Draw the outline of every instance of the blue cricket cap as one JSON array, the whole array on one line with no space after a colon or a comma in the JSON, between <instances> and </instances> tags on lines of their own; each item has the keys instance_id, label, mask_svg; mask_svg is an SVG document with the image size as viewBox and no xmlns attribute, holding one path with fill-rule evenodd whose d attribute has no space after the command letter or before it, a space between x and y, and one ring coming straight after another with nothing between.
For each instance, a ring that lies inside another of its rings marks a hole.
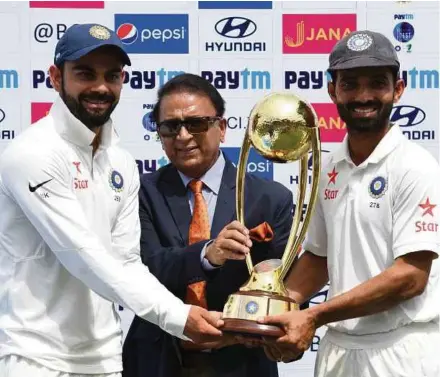
<instances>
[{"instance_id":1,"label":"blue cricket cap","mask_svg":"<svg viewBox=\"0 0 440 377\"><path fill-rule=\"evenodd\" d=\"M124 49L121 41L115 32L104 26L97 24L75 24L68 28L57 44L55 50L54 64L59 66L66 61L74 61L86 55L96 49L105 46L113 46L119 49L122 61L125 65L131 66L131 62L128 55Z\"/></svg>"}]
</instances>

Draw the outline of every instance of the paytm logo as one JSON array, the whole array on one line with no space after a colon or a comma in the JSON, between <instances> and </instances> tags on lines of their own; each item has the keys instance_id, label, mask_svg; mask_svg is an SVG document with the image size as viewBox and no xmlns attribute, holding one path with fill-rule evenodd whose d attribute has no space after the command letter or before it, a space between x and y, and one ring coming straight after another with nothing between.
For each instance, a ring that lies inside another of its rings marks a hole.
<instances>
[{"instance_id":1,"label":"paytm logo","mask_svg":"<svg viewBox=\"0 0 440 377\"><path fill-rule=\"evenodd\" d=\"M407 88L416 89L416 88L423 89L439 89L439 70L419 70L414 67L410 70L403 70L401 73L401 77L404 81Z\"/></svg>"},{"instance_id":2,"label":"paytm logo","mask_svg":"<svg viewBox=\"0 0 440 377\"><path fill-rule=\"evenodd\" d=\"M155 71L138 71L134 70L130 72L125 72L124 84L128 85L133 89L137 90L142 89L152 89L159 88L165 84L169 80L178 75L185 73L184 71L165 70L163 67Z\"/></svg>"},{"instance_id":3,"label":"paytm logo","mask_svg":"<svg viewBox=\"0 0 440 377\"><path fill-rule=\"evenodd\" d=\"M169 160L165 157L163 156L158 159L136 159L137 166L138 168L139 174L148 174L156 171L169 163Z\"/></svg>"},{"instance_id":4,"label":"paytm logo","mask_svg":"<svg viewBox=\"0 0 440 377\"><path fill-rule=\"evenodd\" d=\"M141 71L133 70L129 72L125 72L124 83L125 84L136 90L145 89L154 89L163 86L168 80L180 74L184 73L184 71L170 71L160 68L159 70L153 71ZM32 74L33 88L36 89L43 85L48 89L52 89L50 78L46 71L40 70L34 70Z\"/></svg>"},{"instance_id":5,"label":"paytm logo","mask_svg":"<svg viewBox=\"0 0 440 377\"><path fill-rule=\"evenodd\" d=\"M297 88L300 89L320 89L327 86L327 82L331 81L331 77L329 73L325 71L308 71L302 70L300 71L285 71L284 76L284 88L287 89Z\"/></svg>"},{"instance_id":6,"label":"paytm logo","mask_svg":"<svg viewBox=\"0 0 440 377\"><path fill-rule=\"evenodd\" d=\"M236 90L234 89L255 90L267 90L271 88L271 76L269 71L253 71L246 68L244 70L238 71L201 71L200 75L212 84L218 89L229 89Z\"/></svg>"},{"instance_id":7,"label":"paytm logo","mask_svg":"<svg viewBox=\"0 0 440 377\"><path fill-rule=\"evenodd\" d=\"M255 149L251 148L247 162L247 167L246 169L247 173L252 173L262 178L269 180L273 180L273 162L266 159L256 152ZM241 148L225 147L221 148L227 158L232 162L234 166L237 166L239 159L240 152Z\"/></svg>"},{"instance_id":8,"label":"paytm logo","mask_svg":"<svg viewBox=\"0 0 440 377\"><path fill-rule=\"evenodd\" d=\"M187 54L189 50L188 14L115 14L115 29L124 46L127 53L138 54Z\"/></svg>"},{"instance_id":9,"label":"paytm logo","mask_svg":"<svg viewBox=\"0 0 440 377\"><path fill-rule=\"evenodd\" d=\"M308 71L304 70L298 71L284 71L284 89L290 89L294 88L303 89L321 89L327 86L327 83L332 80L330 74L326 71ZM430 70L419 70L415 67L410 70L403 70L400 76L404 81L407 88L414 89L439 89L439 70L434 69Z\"/></svg>"},{"instance_id":10,"label":"paytm logo","mask_svg":"<svg viewBox=\"0 0 440 377\"><path fill-rule=\"evenodd\" d=\"M19 84L18 73L16 70L0 70L0 89L14 89L18 88Z\"/></svg>"}]
</instances>

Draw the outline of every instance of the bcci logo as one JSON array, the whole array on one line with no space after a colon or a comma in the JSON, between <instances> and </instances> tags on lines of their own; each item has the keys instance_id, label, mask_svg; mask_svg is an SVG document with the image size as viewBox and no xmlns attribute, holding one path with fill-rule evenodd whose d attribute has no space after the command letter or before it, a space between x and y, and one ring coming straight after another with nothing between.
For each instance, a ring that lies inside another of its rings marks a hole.
<instances>
[{"instance_id":1,"label":"bcci logo","mask_svg":"<svg viewBox=\"0 0 440 377\"><path fill-rule=\"evenodd\" d=\"M95 38L103 40L108 40L110 37L110 32L105 27L98 25L94 25L96 26L92 26L89 31L90 35L94 37Z\"/></svg>"},{"instance_id":2,"label":"bcci logo","mask_svg":"<svg viewBox=\"0 0 440 377\"><path fill-rule=\"evenodd\" d=\"M362 34L358 34L351 36L347 42L347 48L353 51L362 51L367 49L371 46L373 42L372 38L368 35L364 33L360 33Z\"/></svg>"},{"instance_id":3,"label":"bcci logo","mask_svg":"<svg viewBox=\"0 0 440 377\"><path fill-rule=\"evenodd\" d=\"M119 192L123 191L124 181L122 175L118 172L114 170L111 170L109 174L109 184L110 186L114 191Z\"/></svg>"},{"instance_id":4,"label":"bcci logo","mask_svg":"<svg viewBox=\"0 0 440 377\"><path fill-rule=\"evenodd\" d=\"M251 314L256 314L259 308L258 304L254 301L251 301L247 303L245 309L247 313L253 315Z\"/></svg>"},{"instance_id":5,"label":"bcci logo","mask_svg":"<svg viewBox=\"0 0 440 377\"><path fill-rule=\"evenodd\" d=\"M387 189L387 180L383 177L379 176L379 177L374 178L371 182L369 186L369 192L371 196L372 197L376 199L377 199L383 196Z\"/></svg>"}]
</instances>

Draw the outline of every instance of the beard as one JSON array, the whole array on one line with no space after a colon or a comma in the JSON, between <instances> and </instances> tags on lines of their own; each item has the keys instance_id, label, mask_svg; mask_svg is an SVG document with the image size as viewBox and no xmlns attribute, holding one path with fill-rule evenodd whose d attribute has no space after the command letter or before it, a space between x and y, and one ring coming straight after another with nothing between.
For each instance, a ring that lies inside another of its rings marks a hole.
<instances>
[{"instance_id":1,"label":"beard","mask_svg":"<svg viewBox=\"0 0 440 377\"><path fill-rule=\"evenodd\" d=\"M118 102L114 94L105 94L94 92L80 94L77 99L67 94L63 84L61 90L60 96L72 114L87 127L90 129L103 126L108 121ZM107 110L97 110L94 112L88 110L82 105L82 101L103 101L112 104Z\"/></svg>"},{"instance_id":2,"label":"beard","mask_svg":"<svg viewBox=\"0 0 440 377\"><path fill-rule=\"evenodd\" d=\"M364 103L360 102L351 102L344 104L337 103L338 112L341 118L345 123L348 131L360 133L373 133L382 130L388 126L393 106L393 102L388 103L384 103L376 101L369 101ZM376 115L372 117L353 116L353 113L356 108L374 108L376 112Z\"/></svg>"}]
</instances>

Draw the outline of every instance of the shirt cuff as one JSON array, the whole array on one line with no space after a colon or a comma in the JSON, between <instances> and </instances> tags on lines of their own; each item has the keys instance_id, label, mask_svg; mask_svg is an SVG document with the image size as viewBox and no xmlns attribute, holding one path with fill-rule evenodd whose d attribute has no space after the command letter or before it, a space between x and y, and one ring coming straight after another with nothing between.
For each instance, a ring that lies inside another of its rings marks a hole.
<instances>
[{"instance_id":1,"label":"shirt cuff","mask_svg":"<svg viewBox=\"0 0 440 377\"><path fill-rule=\"evenodd\" d=\"M222 266L215 266L210 263L208 259L205 258L206 250L206 249L213 241L214 240L209 240L204 246L201 252L201 260L202 268L206 271L211 271L219 268Z\"/></svg>"},{"instance_id":2,"label":"shirt cuff","mask_svg":"<svg viewBox=\"0 0 440 377\"><path fill-rule=\"evenodd\" d=\"M185 341L193 341L189 338L183 334L188 318L190 309L191 309L191 305L184 304L176 310L175 308L167 311L167 316L165 325L163 329L170 334L181 339Z\"/></svg>"}]
</instances>

